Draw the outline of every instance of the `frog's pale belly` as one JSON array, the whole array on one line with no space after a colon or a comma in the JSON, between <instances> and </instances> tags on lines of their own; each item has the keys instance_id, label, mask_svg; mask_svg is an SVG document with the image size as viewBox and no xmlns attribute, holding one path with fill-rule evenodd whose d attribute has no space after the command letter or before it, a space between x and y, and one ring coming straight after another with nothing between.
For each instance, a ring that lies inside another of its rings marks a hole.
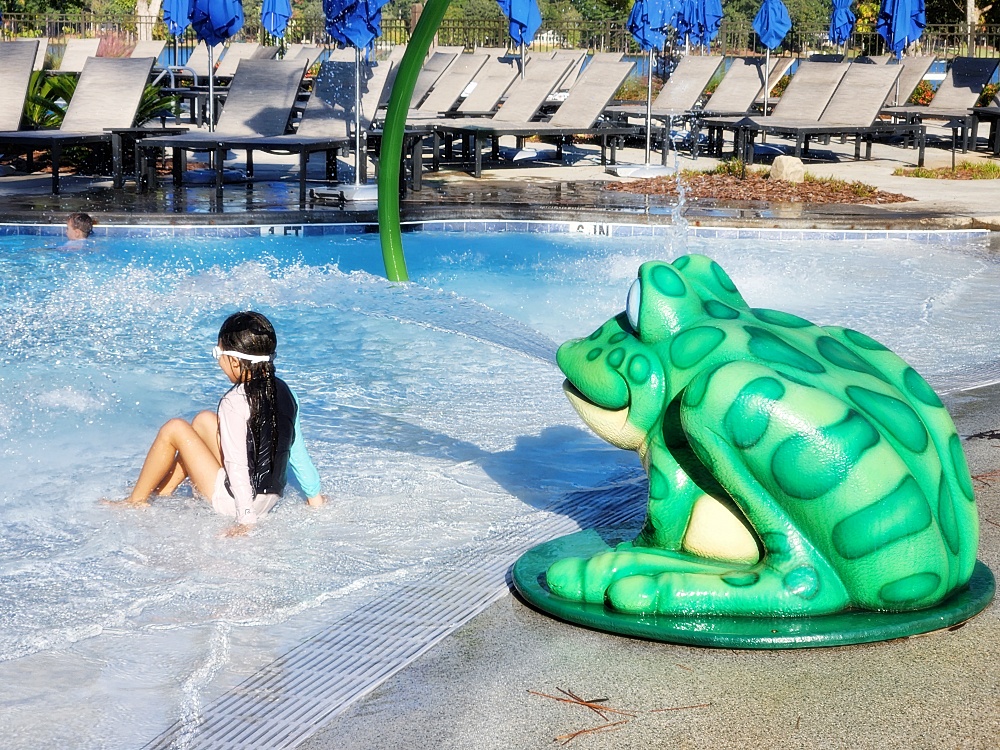
<instances>
[{"instance_id":1,"label":"frog's pale belly","mask_svg":"<svg viewBox=\"0 0 1000 750\"><path fill-rule=\"evenodd\" d=\"M865 335L847 329L823 328L784 312L749 308L723 270L704 256L685 256L672 263L644 263L626 311L584 339L565 343L557 358L572 387L566 388L583 419L613 444L637 450L650 476L649 502L643 531L627 549L587 561L559 561L546 574L551 590L572 598L603 599L625 610L672 612L809 614L853 607L887 610L916 609L932 605L971 577L978 541L978 524L969 472L952 421L934 392L904 361ZM719 571L719 560L732 562L732 569Z\"/></svg>"}]
</instances>

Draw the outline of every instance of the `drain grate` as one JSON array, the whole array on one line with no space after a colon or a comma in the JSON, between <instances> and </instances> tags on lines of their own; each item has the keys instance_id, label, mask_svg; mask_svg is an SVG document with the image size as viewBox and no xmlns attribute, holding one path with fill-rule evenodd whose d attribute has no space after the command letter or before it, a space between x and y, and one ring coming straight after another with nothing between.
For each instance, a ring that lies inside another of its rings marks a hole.
<instances>
[{"instance_id":1,"label":"drain grate","mask_svg":"<svg viewBox=\"0 0 1000 750\"><path fill-rule=\"evenodd\" d=\"M510 567L524 551L543 541L584 528L617 525L641 519L645 506L645 481L632 481L609 488L571 492L555 503L541 522L536 514L520 519L515 526L495 533L443 564L432 576L396 587L391 595L373 600L297 646L206 707L195 724L179 722L146 746L150 750L181 748L240 750L293 748L320 727L509 592L507 580Z\"/></svg>"}]
</instances>

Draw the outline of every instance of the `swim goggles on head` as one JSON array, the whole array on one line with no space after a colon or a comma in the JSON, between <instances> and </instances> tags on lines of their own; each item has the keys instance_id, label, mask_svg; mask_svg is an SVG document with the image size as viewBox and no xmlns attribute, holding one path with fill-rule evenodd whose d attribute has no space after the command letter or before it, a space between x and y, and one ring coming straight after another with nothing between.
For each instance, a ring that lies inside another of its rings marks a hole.
<instances>
[{"instance_id":1,"label":"swim goggles on head","mask_svg":"<svg viewBox=\"0 0 1000 750\"><path fill-rule=\"evenodd\" d=\"M223 350L217 344L212 351L212 355L213 359L217 360L223 356L229 356L253 363L259 363L268 362L273 359L273 355L252 355L230 350Z\"/></svg>"}]
</instances>

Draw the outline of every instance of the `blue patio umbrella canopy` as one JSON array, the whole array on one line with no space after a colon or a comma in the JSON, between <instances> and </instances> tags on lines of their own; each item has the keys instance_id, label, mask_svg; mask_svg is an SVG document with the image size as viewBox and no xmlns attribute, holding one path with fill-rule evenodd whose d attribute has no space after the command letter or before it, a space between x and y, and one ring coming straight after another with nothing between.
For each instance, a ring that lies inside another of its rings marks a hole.
<instances>
[{"instance_id":1,"label":"blue patio umbrella canopy","mask_svg":"<svg viewBox=\"0 0 1000 750\"><path fill-rule=\"evenodd\" d=\"M856 18L850 7L853 0L833 0L831 18L828 36L832 43L838 45L845 44L849 39L852 33Z\"/></svg>"},{"instance_id":2,"label":"blue patio umbrella canopy","mask_svg":"<svg viewBox=\"0 0 1000 750\"><path fill-rule=\"evenodd\" d=\"M238 0L190 0L190 14L191 24L198 39L204 41L210 48L224 41L239 31L243 27L244 19L242 3Z\"/></svg>"},{"instance_id":3,"label":"blue patio umbrella canopy","mask_svg":"<svg viewBox=\"0 0 1000 750\"><path fill-rule=\"evenodd\" d=\"M509 21L509 34L515 44L527 46L531 43L535 34L541 26L542 18L536 0L497 0L501 10Z\"/></svg>"},{"instance_id":4,"label":"blue patio umbrella canopy","mask_svg":"<svg viewBox=\"0 0 1000 750\"><path fill-rule=\"evenodd\" d=\"M721 0L682 0L679 6L676 21L676 28L679 35L697 45L708 47L718 34L723 15Z\"/></svg>"},{"instance_id":5,"label":"blue patio umbrella canopy","mask_svg":"<svg viewBox=\"0 0 1000 750\"><path fill-rule=\"evenodd\" d=\"M666 41L666 29L674 25L677 10L672 0L636 0L630 13L627 23L627 28L640 46L645 51L662 49Z\"/></svg>"},{"instance_id":6,"label":"blue patio umbrella canopy","mask_svg":"<svg viewBox=\"0 0 1000 750\"><path fill-rule=\"evenodd\" d=\"M174 36L180 36L190 24L190 0L163 0L162 6L163 20L169 33Z\"/></svg>"},{"instance_id":7,"label":"blue patio umbrella canopy","mask_svg":"<svg viewBox=\"0 0 1000 750\"><path fill-rule=\"evenodd\" d=\"M768 50L772 50L780 44L792 26L788 11L782 0L764 0L752 23L754 29L763 44Z\"/></svg>"},{"instance_id":8,"label":"blue patio umbrella canopy","mask_svg":"<svg viewBox=\"0 0 1000 750\"><path fill-rule=\"evenodd\" d=\"M263 28L272 36L279 38L283 37L289 20L291 18L292 12L290 0L263 0L261 14L261 20Z\"/></svg>"},{"instance_id":9,"label":"blue patio umbrella canopy","mask_svg":"<svg viewBox=\"0 0 1000 750\"><path fill-rule=\"evenodd\" d=\"M324 0L323 5L326 22L326 29L332 38L340 44L362 50L371 46L375 38L381 35L381 10L388 0Z\"/></svg>"},{"instance_id":10,"label":"blue patio umbrella canopy","mask_svg":"<svg viewBox=\"0 0 1000 750\"><path fill-rule=\"evenodd\" d=\"M919 39L925 26L925 7L924 0L882 0L882 4L877 18L876 29L885 40L889 50L899 57L907 46Z\"/></svg>"}]
</instances>

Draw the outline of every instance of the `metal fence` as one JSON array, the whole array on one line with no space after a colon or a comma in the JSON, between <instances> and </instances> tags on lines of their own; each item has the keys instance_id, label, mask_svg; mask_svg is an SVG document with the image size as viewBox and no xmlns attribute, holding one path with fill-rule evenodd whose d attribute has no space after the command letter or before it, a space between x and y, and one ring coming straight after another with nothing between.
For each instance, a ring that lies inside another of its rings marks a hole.
<instances>
[{"instance_id":1,"label":"metal fence","mask_svg":"<svg viewBox=\"0 0 1000 750\"><path fill-rule=\"evenodd\" d=\"M7 13L0 27L0 38L47 37L56 47L72 37L109 37L125 43L139 39L170 39L163 22L155 17L130 15L112 16L91 14L51 15ZM638 48L622 22L546 21L537 34L531 48L534 52L568 48L586 49L592 52L614 52L637 53ZM910 52L948 58L967 55L985 57L1000 55L1000 26L987 26L971 29L965 24L927 26L921 39ZM815 53L835 53L879 55L885 52L883 38L872 32L856 31L844 47L838 49L827 41L827 26L809 29L793 28L776 52L782 55L803 56ZM437 35L437 44L464 47L469 50L479 47L503 47L509 44L506 21L499 13L495 19L443 20ZM258 19L248 17L242 30L234 37L235 41L254 41L277 46L294 42L332 46L322 16L304 16L291 19L284 40L272 38L262 29ZM711 51L720 54L764 53L749 23L725 21ZM381 49L407 43L411 28L408 20L386 18L376 46ZM191 30L170 45L171 49L190 50L196 43ZM673 53L684 46L674 45Z\"/></svg>"}]
</instances>

